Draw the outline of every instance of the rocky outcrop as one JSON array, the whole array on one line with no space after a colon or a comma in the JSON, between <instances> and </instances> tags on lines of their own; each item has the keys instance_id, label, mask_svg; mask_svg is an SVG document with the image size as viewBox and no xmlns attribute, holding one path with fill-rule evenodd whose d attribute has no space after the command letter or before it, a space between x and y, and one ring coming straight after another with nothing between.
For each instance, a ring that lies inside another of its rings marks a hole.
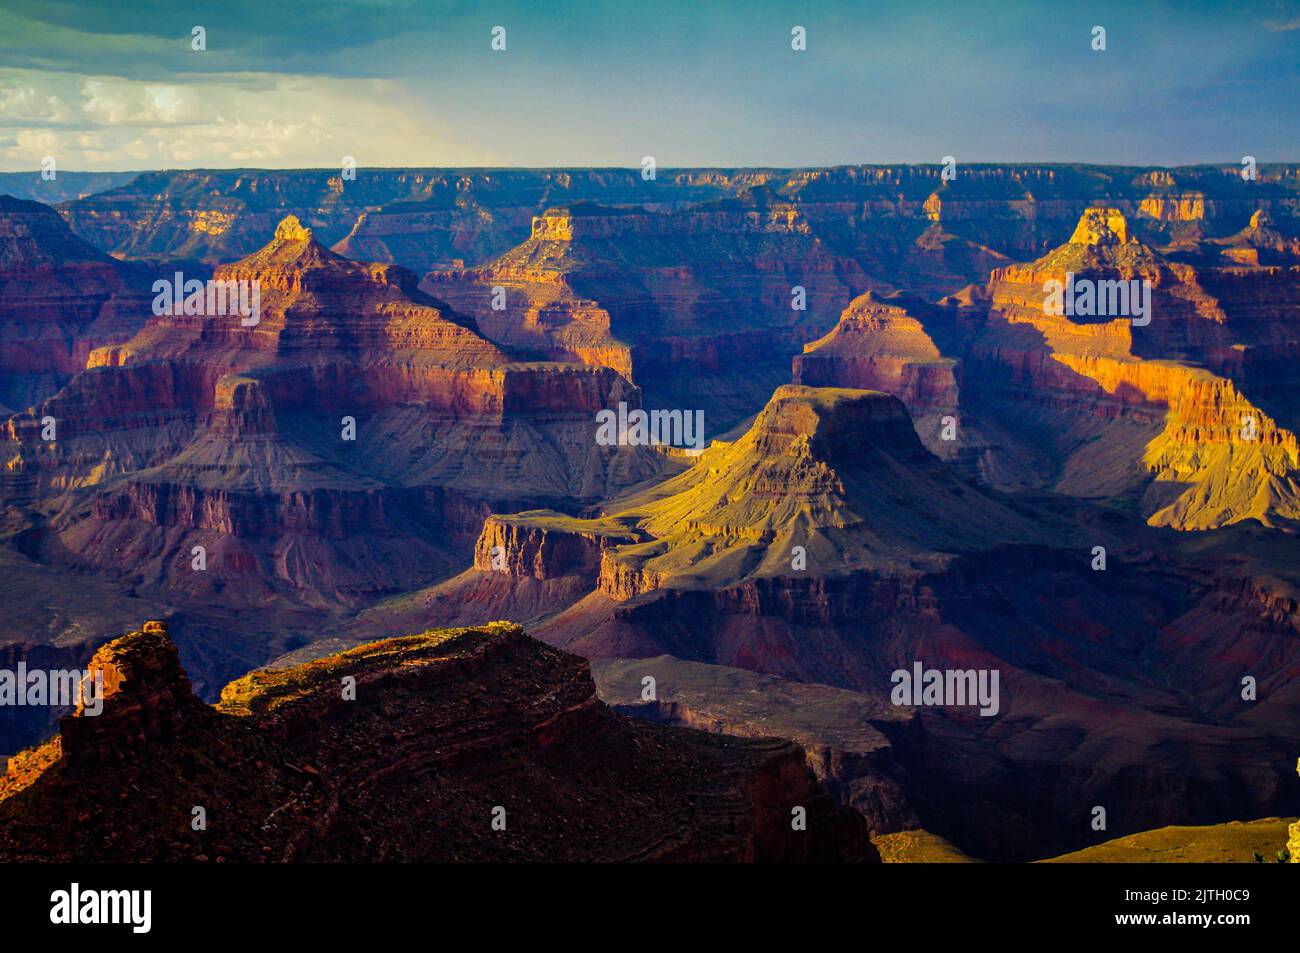
<instances>
[{"instance_id":1,"label":"rocky outcrop","mask_svg":"<svg viewBox=\"0 0 1300 953\"><path fill-rule=\"evenodd\" d=\"M1101 247L1136 243L1136 239L1130 237L1126 219L1120 210L1112 208L1089 208L1083 213L1068 244L1089 247Z\"/></svg>"},{"instance_id":2,"label":"rocky outcrop","mask_svg":"<svg viewBox=\"0 0 1300 953\"><path fill-rule=\"evenodd\" d=\"M1120 210L1097 208L1083 215L1070 242L1034 262L995 270L989 283L990 315L970 345L966 360L972 400L978 411L1018 404L1017 438L1041 450L1056 463L1055 489L1087 496L1141 496L1143 514L1154 524L1189 530L1213 528L1247 519L1286 524L1300 516L1300 496L1296 495L1297 447L1295 434L1245 396L1240 385L1195 362L1196 357L1229 370L1235 332L1220 305L1189 266L1170 263L1136 239ZM1138 314L1141 304L1109 313L1066 314L1049 304L1051 282L1065 287L1073 275L1080 281L1149 288L1149 313Z\"/></svg>"},{"instance_id":3,"label":"rocky outcrop","mask_svg":"<svg viewBox=\"0 0 1300 953\"><path fill-rule=\"evenodd\" d=\"M180 663L177 648L168 636L165 621L149 621L140 629L104 646L93 655L86 668L86 678L95 688L84 682L75 714L62 720L59 736L63 762L73 767L147 758L149 747L177 737L187 718L200 704ZM88 699L97 710L93 714L87 711Z\"/></svg>"},{"instance_id":4,"label":"rocky outcrop","mask_svg":"<svg viewBox=\"0 0 1300 953\"><path fill-rule=\"evenodd\" d=\"M22 410L51 395L84 366L91 349L128 339L148 316L147 303L135 272L73 235L52 207L0 195L0 412Z\"/></svg>"},{"instance_id":5,"label":"rocky outcrop","mask_svg":"<svg viewBox=\"0 0 1300 953\"><path fill-rule=\"evenodd\" d=\"M854 300L828 335L804 346L804 353L793 360L793 383L816 387L838 387L885 391L903 401L923 442L935 454L951 458L956 452L957 421L960 416L959 383L961 362L943 356L922 322L908 310L906 299L880 297L870 292ZM950 417L954 423L949 441L943 438L943 418Z\"/></svg>"},{"instance_id":6,"label":"rocky outcrop","mask_svg":"<svg viewBox=\"0 0 1300 953\"><path fill-rule=\"evenodd\" d=\"M801 343L825 331L851 297L873 284L860 265L817 238L795 205L763 189L753 189L738 198L665 213L581 203L550 209L534 219L531 236L516 248L475 270L430 273L422 286L469 312L491 339L581 361L606 360L669 406L698 407L702 401L701 377L712 383L706 396L711 428L725 429L749 413L762 395L788 376L787 361ZM730 236L724 245L715 241L718 234Z\"/></svg>"},{"instance_id":7,"label":"rocky outcrop","mask_svg":"<svg viewBox=\"0 0 1300 953\"><path fill-rule=\"evenodd\" d=\"M726 738L639 723L614 714L598 700L585 662L537 643L510 624L436 632L373 643L296 667L255 672L227 686L216 709L194 699L159 622L101 648L94 661L107 680L104 711L97 719L79 713L64 720L60 736L15 761L0 786L0 857L11 860L379 861L812 861L877 859L861 818L837 806L808 769L799 748L785 741ZM795 807L807 813L806 831L790 822ZM109 805L101 795L105 789L120 792Z\"/></svg>"},{"instance_id":8,"label":"rocky outcrop","mask_svg":"<svg viewBox=\"0 0 1300 953\"><path fill-rule=\"evenodd\" d=\"M1143 199L1139 205L1139 213L1164 222L1197 222L1205 219L1205 196L1202 192L1165 193L1155 192Z\"/></svg>"},{"instance_id":9,"label":"rocky outcrop","mask_svg":"<svg viewBox=\"0 0 1300 953\"><path fill-rule=\"evenodd\" d=\"M805 346L803 354L794 359L794 383L817 387L834 386L886 391L901 399L913 417L944 411L953 413L957 408L957 362L943 357L921 323L903 307L869 292L853 301L830 334Z\"/></svg>"},{"instance_id":10,"label":"rocky outcrop","mask_svg":"<svg viewBox=\"0 0 1300 953\"><path fill-rule=\"evenodd\" d=\"M93 352L88 369L40 406L7 420L0 441L15 503L62 500L33 544L50 560L112 572L129 565L136 583L181 599L262 605L279 600L313 607L353 604L377 594L428 585L468 556L484 516L493 509L583 505L665 470L667 459L646 447L601 447L594 439L596 413L621 403L639 407L638 390L610 367L516 360L477 333L471 320L417 290L414 275L395 265L353 262L326 249L297 217L287 216L264 249L216 269L212 285L242 290L245 314L209 293L178 309L168 300L132 340ZM213 558L193 570L199 549ZM47 439L49 419L56 421L57 439Z\"/></svg>"},{"instance_id":11,"label":"rocky outcrop","mask_svg":"<svg viewBox=\"0 0 1300 953\"><path fill-rule=\"evenodd\" d=\"M612 547L637 540L636 532L620 531L618 527L593 521L589 528L558 513L525 514L515 516L492 516L485 521L474 551L474 569L542 580L569 575L578 575L595 578L600 571L603 554Z\"/></svg>"}]
</instances>

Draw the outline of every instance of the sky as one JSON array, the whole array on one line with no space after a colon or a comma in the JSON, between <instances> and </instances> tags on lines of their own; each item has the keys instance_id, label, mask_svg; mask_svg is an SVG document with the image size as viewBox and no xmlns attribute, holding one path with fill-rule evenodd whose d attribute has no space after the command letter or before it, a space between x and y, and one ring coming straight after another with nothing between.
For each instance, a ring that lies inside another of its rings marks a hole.
<instances>
[{"instance_id":1,"label":"sky","mask_svg":"<svg viewBox=\"0 0 1300 953\"><path fill-rule=\"evenodd\" d=\"M161 168L328 168L351 156L362 166L639 167L647 154L661 167L819 166L861 163L1059 161L1144 165L1300 160L1300 0L1241 2L1016 2L769 2L765 0L456 2L452 0L227 0L213 4L139 0L0 0L0 171L32 171L51 155L60 170L119 171ZM195 26L205 28L206 51L191 49ZM493 27L505 28L505 50L492 50ZM806 32L806 50L790 48L795 26ZM1106 50L1092 49L1095 26L1105 28Z\"/></svg>"}]
</instances>

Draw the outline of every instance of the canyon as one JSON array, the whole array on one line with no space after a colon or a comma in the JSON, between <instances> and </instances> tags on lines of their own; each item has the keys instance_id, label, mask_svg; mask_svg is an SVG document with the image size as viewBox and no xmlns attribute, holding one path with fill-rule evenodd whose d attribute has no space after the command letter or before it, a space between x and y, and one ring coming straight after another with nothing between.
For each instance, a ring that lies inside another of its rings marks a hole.
<instances>
[{"instance_id":1,"label":"canyon","mask_svg":"<svg viewBox=\"0 0 1300 953\"><path fill-rule=\"evenodd\" d=\"M1078 821L1093 804L1125 804L1124 831L1231 815L1251 790L1250 816L1280 813L1296 796L1287 738L1296 722L1298 649L1290 584L1254 578L1229 555L1251 547L1242 533L1220 553L1183 551L1163 540L1162 529L1081 505L1007 498L946 466L923 447L900 401L877 392L789 386L779 389L750 431L733 443L716 441L692 469L585 520L543 510L486 521L473 568L420 594L377 606L357 618L356 638L383 628L472 623L486 617L527 618L538 638L633 672L664 667L629 659L670 657L673 666L722 667L855 692L871 715L854 715L879 732L884 770L853 778L853 784L897 790L889 813L873 806L874 831L893 833L911 816L978 857L1029 860L1086 846L1096 835ZM919 660L936 669L998 669L1002 688L1000 716L986 720L967 709L911 709L911 718L892 715L890 674ZM645 708L646 716L748 734L772 723L749 712L749 702L714 687L677 700L679 668L660 679L666 701ZM1244 703L1238 692L1244 675L1266 671L1268 697ZM818 705L804 700L797 735L811 732ZM1098 544L1110 557L1103 572L1091 564ZM847 762L855 748L837 746L839 760Z\"/></svg>"},{"instance_id":2,"label":"canyon","mask_svg":"<svg viewBox=\"0 0 1300 953\"><path fill-rule=\"evenodd\" d=\"M1046 859L1148 829L1294 815L1300 742L1300 445L1300 173L1267 163L1249 184L1235 167L964 166L952 182L925 166L709 170L426 170L149 172L46 197L31 183L0 201L0 566L16 597L4 663L117 666L121 632L151 617L148 697L99 720L51 710L0 713L0 752L17 753L0 800L0 852L33 857L16 825L45 824L52 858L87 846L55 831L51 804L86 813L83 762L121 764L126 787L201 758L274 766L226 840L141 833L150 859L424 859L383 801L417 798L447 764L435 749L468 743L445 713L465 706L514 739L577 718L554 742L577 775L609 758L613 773L546 784L532 752L469 746L450 786L444 859L872 859L866 840L922 829L957 851L986 860ZM533 829L493 842L478 830L483 761L505 755L533 782L528 811L613 799L583 839L560 843ZM891 704L890 673L913 667L1000 671L1000 713ZM597 415L619 407L703 414L708 446L697 456L672 446L602 445ZM174 275L258 285L260 319L152 308L151 284ZM1057 313L1044 304L1053 281L1134 282L1150 294L1150 315ZM638 744L727 792L725 816L670 807L671 791L621 763ZM312 761L307 744L340 754L379 739L409 753L367 787L345 769ZM325 679L347 671L394 697L354 724L332 701ZM798 846L770 812L793 796L814 800L833 837ZM302 796L331 820L313 826L293 807L270 838L253 815ZM115 844L147 830L148 804L131 802ZM619 819L640 811L622 784L645 786L646 822L619 832ZM534 722L505 725L492 693ZM1110 831L1089 828L1095 805L1108 806ZM373 842L343 833L350 816Z\"/></svg>"}]
</instances>

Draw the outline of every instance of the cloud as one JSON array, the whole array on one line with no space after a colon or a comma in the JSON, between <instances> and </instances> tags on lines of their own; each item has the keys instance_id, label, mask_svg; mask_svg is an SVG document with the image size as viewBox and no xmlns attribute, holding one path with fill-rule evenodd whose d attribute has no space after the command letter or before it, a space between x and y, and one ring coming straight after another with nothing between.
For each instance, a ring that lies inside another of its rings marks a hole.
<instances>
[{"instance_id":1,"label":"cloud","mask_svg":"<svg viewBox=\"0 0 1300 953\"><path fill-rule=\"evenodd\" d=\"M0 63L19 68L63 72L76 62L93 63L96 74L124 78L165 81L209 74L242 72L382 76L390 63L385 57L372 55L378 47L397 40L411 46L440 29L450 15L470 16L459 3L448 5L428 0L335 0L327 5L286 0L271 8L264 0L223 0L219 3L194 3L180 6L158 0L135 0L128 4L105 4L97 0L7 0L0 10ZM191 46L193 27L202 26L206 33L206 50L196 51Z\"/></svg>"},{"instance_id":2,"label":"cloud","mask_svg":"<svg viewBox=\"0 0 1300 953\"><path fill-rule=\"evenodd\" d=\"M55 155L60 168L96 170L255 165L269 167L333 167L350 154L362 165L478 164L490 156L462 138L454 139L411 100L409 94L392 81L289 76L213 77L186 85L143 82L112 77L79 77L0 70L0 132L0 169L19 171L37 168L43 156ZM33 117L42 113L60 115L60 122L35 129L9 117ZM437 151L454 142L456 153ZM57 92L41 92L40 85L57 87ZM260 91L248 93L248 79Z\"/></svg>"},{"instance_id":3,"label":"cloud","mask_svg":"<svg viewBox=\"0 0 1300 953\"><path fill-rule=\"evenodd\" d=\"M222 95L220 86L209 86L206 91L201 87L128 82L103 78L84 80L81 85L81 112L85 119L98 125L113 126L130 125L148 127L203 123L209 118L205 113L205 100L214 94Z\"/></svg>"},{"instance_id":4,"label":"cloud","mask_svg":"<svg viewBox=\"0 0 1300 953\"><path fill-rule=\"evenodd\" d=\"M728 0L718 4L627 4L616 1L496 0L490 10L463 0L341 0L328 4L257 0L139 0L115 6L83 0L4 0L0 15L0 168L34 169L21 129L55 131L63 168L103 169L240 164L331 166L344 154L374 165L635 165L645 153L675 165L814 165L882 161L934 161L947 153L971 160L1214 161L1246 152L1292 157L1300 146L1296 124L1276 122L1276 105L1300 96L1296 4L1271 3L1250 17L1203 0L1181 9L1098 0L1087 14L1063 16L1049 5L1015 0L973 16L967 3L944 0L926 8L884 0L863 18L860 6L837 0L798 10L810 40L806 53L789 49L788 2ZM509 52L491 52L489 30L496 23L508 25ZM1100 54L1089 43L1091 25L1105 22L1111 48ZM190 50L191 26L206 27L207 51ZM98 135L94 146L76 139L78 132Z\"/></svg>"},{"instance_id":5,"label":"cloud","mask_svg":"<svg viewBox=\"0 0 1300 953\"><path fill-rule=\"evenodd\" d=\"M7 125L29 122L38 122L44 125L65 123L73 119L75 114L73 108L59 96L39 88L34 82L22 84L17 83L0 88L0 123Z\"/></svg>"}]
</instances>

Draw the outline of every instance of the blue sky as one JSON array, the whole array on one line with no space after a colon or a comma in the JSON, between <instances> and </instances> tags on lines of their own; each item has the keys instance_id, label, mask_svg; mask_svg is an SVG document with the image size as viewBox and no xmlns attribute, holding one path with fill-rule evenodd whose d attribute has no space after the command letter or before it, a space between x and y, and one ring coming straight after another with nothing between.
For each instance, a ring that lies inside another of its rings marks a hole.
<instances>
[{"instance_id":1,"label":"blue sky","mask_svg":"<svg viewBox=\"0 0 1300 953\"><path fill-rule=\"evenodd\" d=\"M136 0L130 4L0 0L0 171L35 169L50 154L62 169L108 170L199 167L332 167L349 154L362 166L637 166L648 153L662 166L810 166L871 162L1073 161L1139 164L1300 160L1300 1L1265 0L1253 3L966 2L954 3L585 2L481 3L395 0L327 3L269 0L192 4ZM807 30L807 51L790 50L790 30L798 24ZM207 30L207 51L190 50L194 25ZM506 27L506 51L491 50L491 29ZM1107 51L1091 50L1091 30L1106 28Z\"/></svg>"}]
</instances>

